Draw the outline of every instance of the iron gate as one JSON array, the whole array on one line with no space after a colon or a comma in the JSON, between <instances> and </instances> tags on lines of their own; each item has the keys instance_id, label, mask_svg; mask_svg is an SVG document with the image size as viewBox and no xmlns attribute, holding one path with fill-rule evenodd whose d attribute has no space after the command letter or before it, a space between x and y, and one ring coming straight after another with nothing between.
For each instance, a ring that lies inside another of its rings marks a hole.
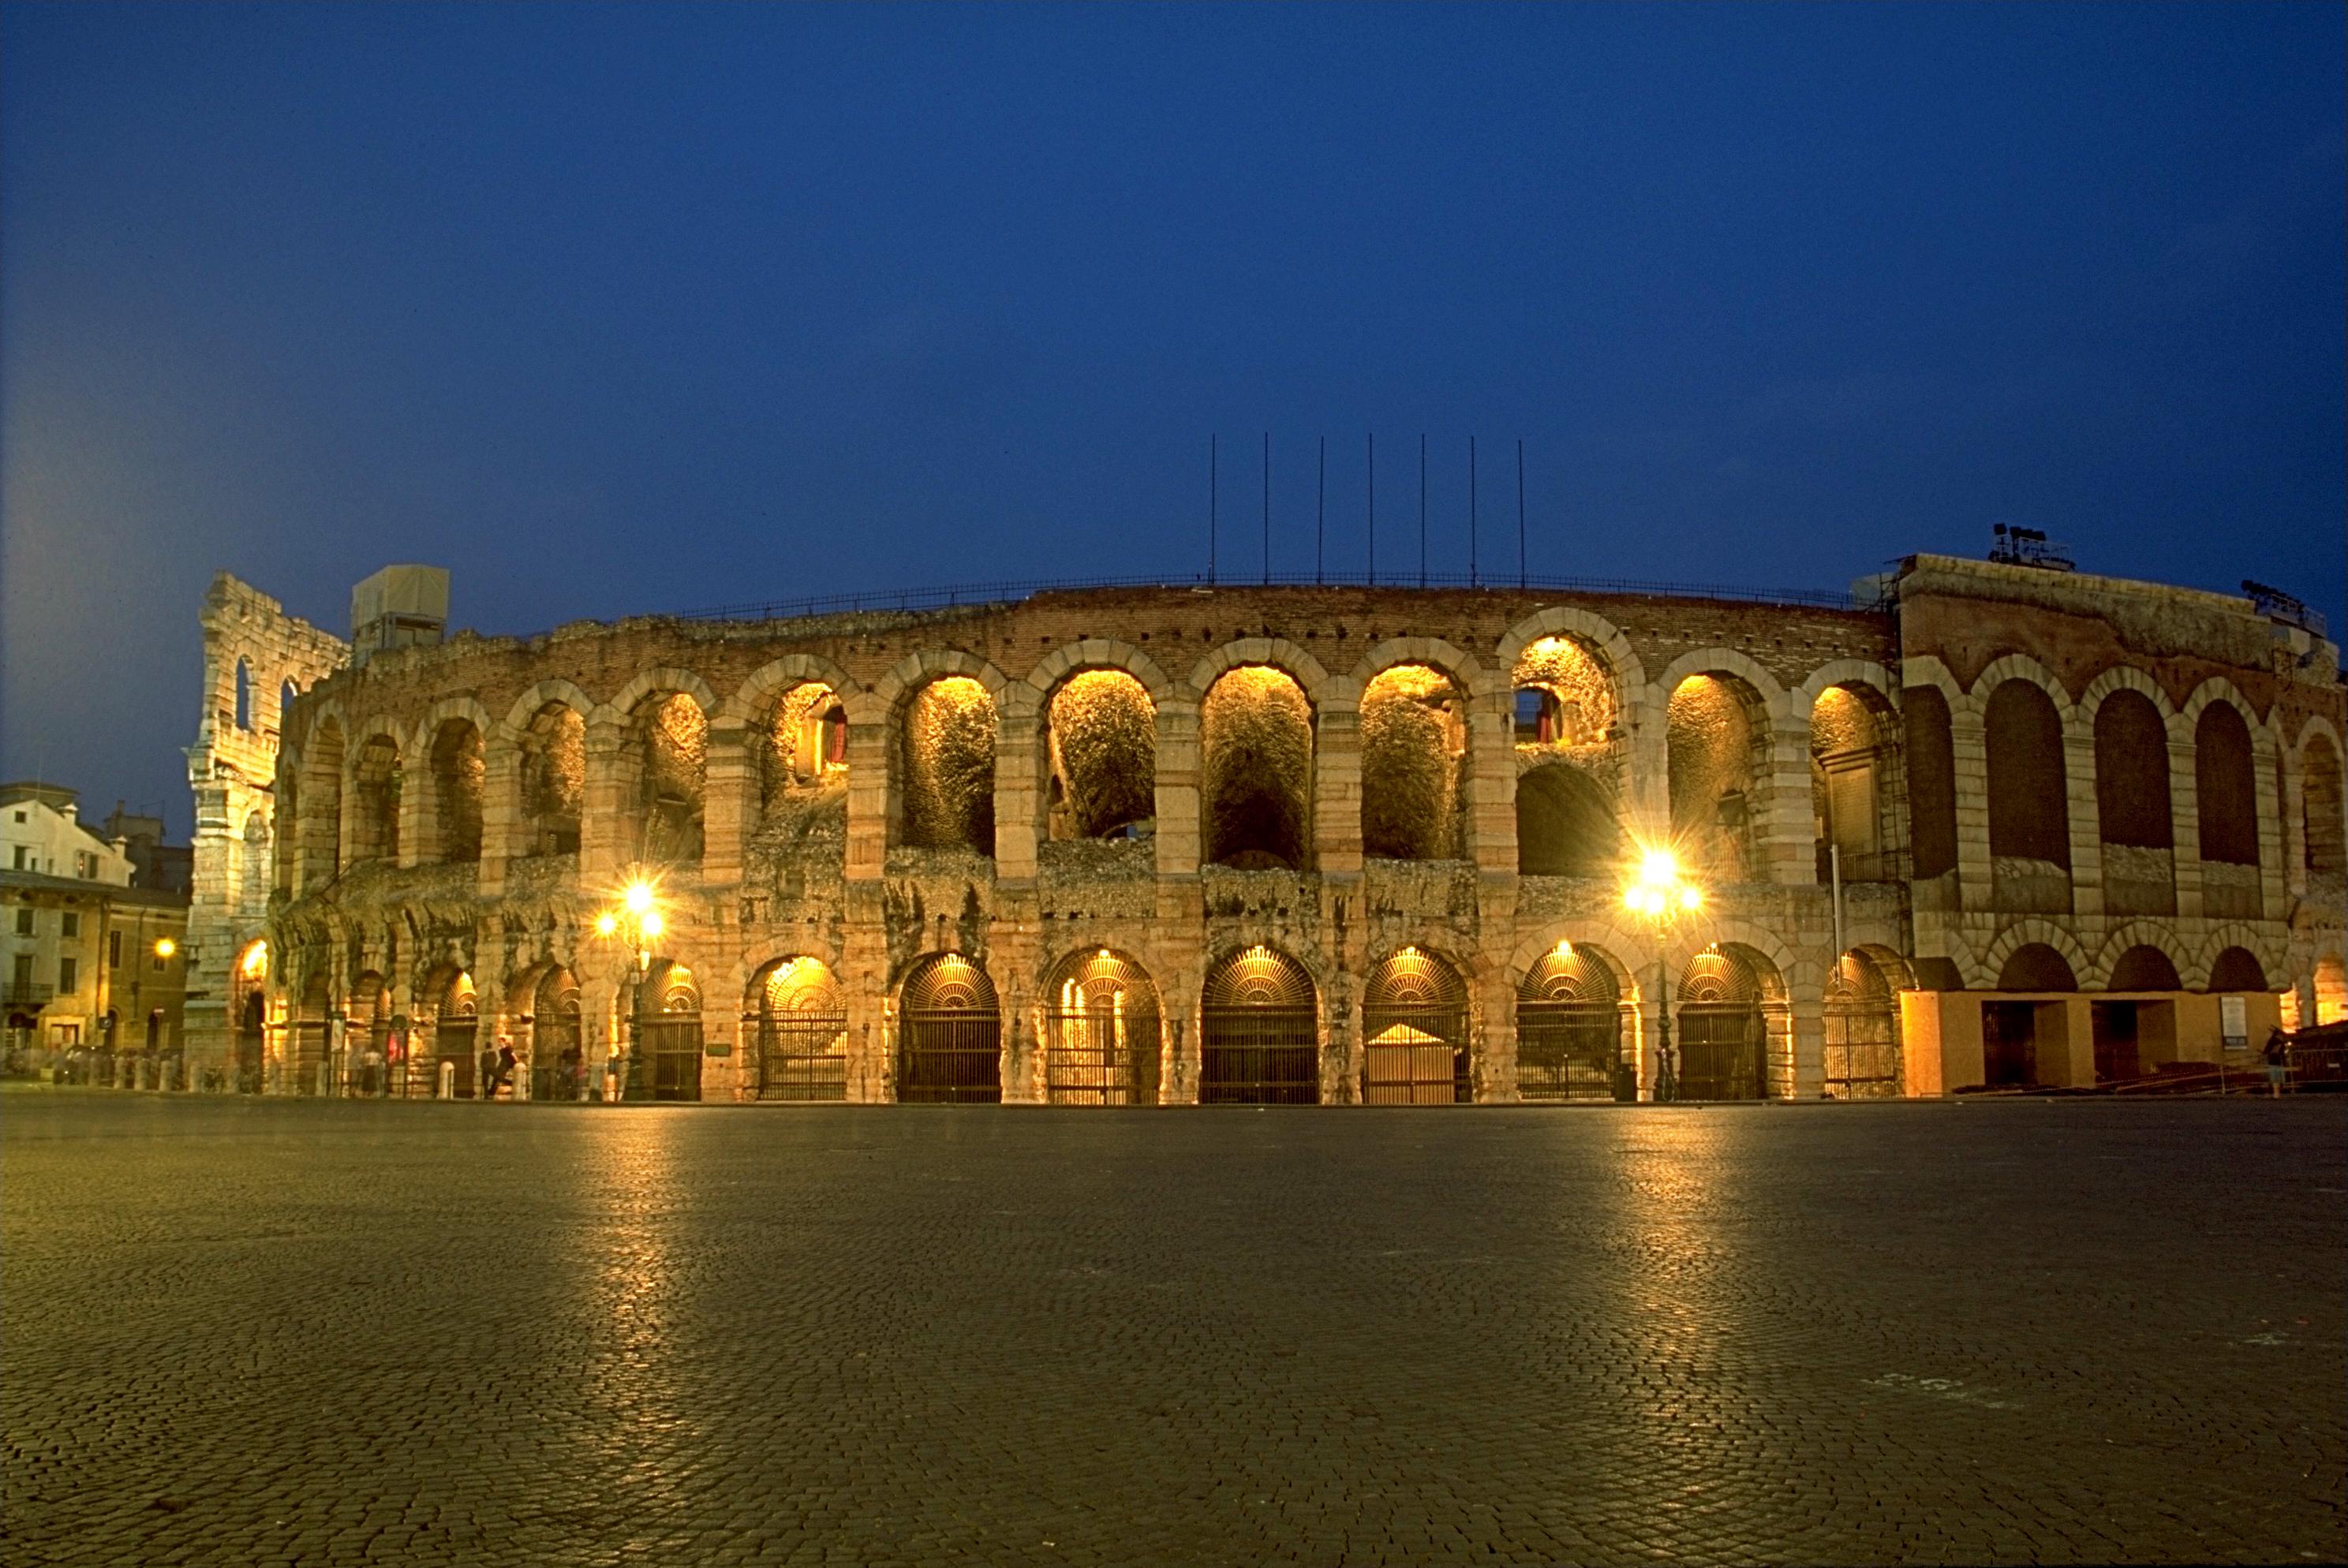
<instances>
[{"instance_id":1,"label":"iron gate","mask_svg":"<svg viewBox=\"0 0 2348 1568\"><path fill-rule=\"evenodd\" d=\"M1468 1060L1468 1020L1465 986L1449 964L1414 947L1390 956L1374 970L1365 989L1363 1102L1371 1105L1416 1105L1465 1103L1472 1098Z\"/></svg>"},{"instance_id":2,"label":"iron gate","mask_svg":"<svg viewBox=\"0 0 2348 1568\"><path fill-rule=\"evenodd\" d=\"M1540 999L1518 1002L1519 1095L1524 1101L1540 1102L1609 1100L1617 1097L1617 1072L1622 1065L1621 1017L1617 1006L1611 1002Z\"/></svg>"},{"instance_id":3,"label":"iron gate","mask_svg":"<svg viewBox=\"0 0 2348 1568\"><path fill-rule=\"evenodd\" d=\"M842 1009L769 1013L746 1020L746 1032L757 1042L760 1099L794 1102L841 1102L847 1098L847 1013Z\"/></svg>"},{"instance_id":4,"label":"iron gate","mask_svg":"<svg viewBox=\"0 0 2348 1568\"><path fill-rule=\"evenodd\" d=\"M654 1101L691 1102L701 1099L701 1067L703 1057L703 1031L699 1016L664 1012L638 1018L635 1021L636 1042L633 1055L631 1097L647 1096Z\"/></svg>"},{"instance_id":5,"label":"iron gate","mask_svg":"<svg viewBox=\"0 0 2348 1568\"><path fill-rule=\"evenodd\" d=\"M577 1099L583 1060L580 1015L574 1010L553 1014L537 1013L530 1021L531 1036L530 1098L535 1101L561 1101Z\"/></svg>"},{"instance_id":6,"label":"iron gate","mask_svg":"<svg viewBox=\"0 0 2348 1568\"><path fill-rule=\"evenodd\" d=\"M1756 1006L1736 1004L1691 1003L1681 1008L1678 1076L1679 1099L1689 1101L1741 1101L1765 1099L1765 1033L1762 1016Z\"/></svg>"},{"instance_id":7,"label":"iron gate","mask_svg":"<svg viewBox=\"0 0 2348 1568\"><path fill-rule=\"evenodd\" d=\"M1319 1102L1318 1020L1313 984L1302 967L1286 956L1258 946L1231 958L1209 979L1201 1003L1200 1103L1315 1104Z\"/></svg>"},{"instance_id":8,"label":"iron gate","mask_svg":"<svg viewBox=\"0 0 2348 1568\"><path fill-rule=\"evenodd\" d=\"M1056 1001L1045 1014L1045 1098L1054 1104L1115 1106L1156 1103L1161 1026L1155 984L1138 965L1104 950L1066 960L1046 992Z\"/></svg>"},{"instance_id":9,"label":"iron gate","mask_svg":"<svg viewBox=\"0 0 2348 1568\"><path fill-rule=\"evenodd\" d=\"M1873 962L1856 953L1846 955L1830 976L1824 999L1824 1091L1830 1099L1896 1098L1900 1092L1901 1062L1892 991Z\"/></svg>"},{"instance_id":10,"label":"iron gate","mask_svg":"<svg viewBox=\"0 0 2348 1568\"><path fill-rule=\"evenodd\" d=\"M989 979L973 963L955 953L926 958L909 977L903 988L896 1097L900 1102L998 1102L1001 1099L1001 1031L998 999Z\"/></svg>"},{"instance_id":11,"label":"iron gate","mask_svg":"<svg viewBox=\"0 0 2348 1568\"><path fill-rule=\"evenodd\" d=\"M431 1077L419 1088L422 1098L438 1095L442 1064L454 1062L456 1099L473 1097L477 1068L478 1020L473 1014L441 1018L434 1027L435 1060L430 1067ZM411 1075L411 1092L418 1090Z\"/></svg>"}]
</instances>

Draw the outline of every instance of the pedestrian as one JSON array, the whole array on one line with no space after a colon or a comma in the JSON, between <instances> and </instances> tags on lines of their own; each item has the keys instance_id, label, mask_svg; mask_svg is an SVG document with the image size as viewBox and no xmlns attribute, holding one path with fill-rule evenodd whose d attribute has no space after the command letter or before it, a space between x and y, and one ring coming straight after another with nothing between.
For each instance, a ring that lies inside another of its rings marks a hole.
<instances>
[{"instance_id":1,"label":"pedestrian","mask_svg":"<svg viewBox=\"0 0 2348 1568\"><path fill-rule=\"evenodd\" d=\"M500 1042L498 1050L492 1098L495 1087L505 1087L511 1098L511 1088L518 1064L518 1058L510 1042Z\"/></svg>"},{"instance_id":2,"label":"pedestrian","mask_svg":"<svg viewBox=\"0 0 2348 1568\"><path fill-rule=\"evenodd\" d=\"M2288 1070L2289 1053L2287 1039L2279 1025L2271 1029L2262 1053L2271 1099L2279 1097L2283 1088Z\"/></svg>"},{"instance_id":3,"label":"pedestrian","mask_svg":"<svg viewBox=\"0 0 2348 1568\"><path fill-rule=\"evenodd\" d=\"M498 1064L498 1054L493 1045L485 1044L481 1049L477 1064L477 1097L484 1101L493 1100L495 1096Z\"/></svg>"}]
</instances>

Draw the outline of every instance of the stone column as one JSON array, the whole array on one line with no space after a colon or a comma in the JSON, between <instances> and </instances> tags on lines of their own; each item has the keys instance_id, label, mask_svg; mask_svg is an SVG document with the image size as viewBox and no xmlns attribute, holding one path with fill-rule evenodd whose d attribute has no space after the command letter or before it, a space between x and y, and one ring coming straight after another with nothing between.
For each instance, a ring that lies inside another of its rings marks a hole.
<instances>
[{"instance_id":1,"label":"stone column","mask_svg":"<svg viewBox=\"0 0 2348 1568\"><path fill-rule=\"evenodd\" d=\"M585 766L582 806L581 879L582 887L602 890L618 886L627 866L637 858L639 835L634 796L638 780L634 764L624 753L626 724L617 718L602 718L587 724L585 733Z\"/></svg>"},{"instance_id":2,"label":"stone column","mask_svg":"<svg viewBox=\"0 0 2348 1568\"><path fill-rule=\"evenodd\" d=\"M887 728L895 717L884 707L860 693L841 696L850 714L845 876L849 882L877 882L884 875L894 784L889 775L891 753Z\"/></svg>"},{"instance_id":3,"label":"stone column","mask_svg":"<svg viewBox=\"0 0 2348 1568\"><path fill-rule=\"evenodd\" d=\"M2303 856L2291 856L2288 846L2298 835L2285 831L2286 793L2281 773L2278 743L2271 732L2263 727L2251 733L2254 792L2258 814L2257 840L2260 858L2260 920L2276 919L2288 910L2289 881L2298 878L2303 886Z\"/></svg>"},{"instance_id":4,"label":"stone column","mask_svg":"<svg viewBox=\"0 0 2348 1568\"><path fill-rule=\"evenodd\" d=\"M1793 1097L1799 1100L1815 1100L1822 1097L1824 1080L1824 1033L1822 978L1810 973L1807 965L1797 970L1800 979L1788 975L1789 1003L1787 1022L1791 1031Z\"/></svg>"},{"instance_id":5,"label":"stone column","mask_svg":"<svg viewBox=\"0 0 2348 1568\"><path fill-rule=\"evenodd\" d=\"M1817 833L1809 772L1807 706L1798 692L1787 692L1771 701L1766 709L1768 730L1768 770L1756 835L1759 864L1756 878L1784 886L1814 886L1818 881L1815 845Z\"/></svg>"},{"instance_id":6,"label":"stone column","mask_svg":"<svg viewBox=\"0 0 2348 1568\"><path fill-rule=\"evenodd\" d=\"M1196 876L1201 858L1200 764L1198 705L1194 701L1170 699L1158 711L1156 725L1156 819L1155 849L1159 876Z\"/></svg>"},{"instance_id":7,"label":"stone column","mask_svg":"<svg viewBox=\"0 0 2348 1568\"><path fill-rule=\"evenodd\" d=\"M2178 919L2198 921L2204 913L2198 794L2198 749L2189 738L2190 731L2179 723L2173 726L2169 743L2174 870ZM2188 739L2175 738L2181 729Z\"/></svg>"},{"instance_id":8,"label":"stone column","mask_svg":"<svg viewBox=\"0 0 2348 1568\"><path fill-rule=\"evenodd\" d=\"M732 889L742 882L747 841L757 820L758 782L754 732L736 719L713 720L707 732L704 788L704 852L701 869L704 886L715 890Z\"/></svg>"},{"instance_id":9,"label":"stone column","mask_svg":"<svg viewBox=\"0 0 2348 1568\"><path fill-rule=\"evenodd\" d=\"M1954 805L1961 905L1969 913L1993 910L1993 873L1989 828L1987 755L1985 723L1980 702L1969 698L1952 704L1952 742Z\"/></svg>"},{"instance_id":10,"label":"stone column","mask_svg":"<svg viewBox=\"0 0 2348 1568\"><path fill-rule=\"evenodd\" d=\"M1361 768L1357 695L1348 688L1344 695L1325 698L1315 716L1312 836L1313 864L1305 868L1326 876L1358 876L1363 866Z\"/></svg>"},{"instance_id":11,"label":"stone column","mask_svg":"<svg viewBox=\"0 0 2348 1568\"><path fill-rule=\"evenodd\" d=\"M1483 876L1513 876L1519 870L1515 796L1518 774L1513 740L1512 692L1504 690L1470 700L1468 707L1468 742L1467 855Z\"/></svg>"},{"instance_id":12,"label":"stone column","mask_svg":"<svg viewBox=\"0 0 2348 1568\"><path fill-rule=\"evenodd\" d=\"M1519 1100L1517 1044L1514 1025L1514 993L1505 963L1493 964L1475 983L1474 999L1477 1003L1471 1048L1471 1080L1474 1098L1478 1103L1516 1103Z\"/></svg>"},{"instance_id":13,"label":"stone column","mask_svg":"<svg viewBox=\"0 0 2348 1568\"><path fill-rule=\"evenodd\" d=\"M994 856L998 882L1027 882L1036 875L1040 802L1040 753L1042 716L1032 688L1016 682L1004 690L997 709L994 761Z\"/></svg>"},{"instance_id":14,"label":"stone column","mask_svg":"<svg viewBox=\"0 0 2348 1568\"><path fill-rule=\"evenodd\" d=\"M2065 727L2063 742L2073 911L2075 917L2099 931L2105 909L2103 867L2093 727L2074 724Z\"/></svg>"},{"instance_id":15,"label":"stone column","mask_svg":"<svg viewBox=\"0 0 2348 1568\"><path fill-rule=\"evenodd\" d=\"M510 861L534 851L536 845L522 842L526 825L520 795L521 773L520 750L500 735L484 738L485 752L482 809L482 838L479 873L479 891L485 899L502 896Z\"/></svg>"}]
</instances>

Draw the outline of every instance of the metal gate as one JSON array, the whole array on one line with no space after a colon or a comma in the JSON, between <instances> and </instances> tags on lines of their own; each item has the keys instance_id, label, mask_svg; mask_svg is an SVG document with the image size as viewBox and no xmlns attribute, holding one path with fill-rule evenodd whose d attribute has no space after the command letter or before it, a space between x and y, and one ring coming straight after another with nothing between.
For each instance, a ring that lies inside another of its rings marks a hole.
<instances>
[{"instance_id":1,"label":"metal gate","mask_svg":"<svg viewBox=\"0 0 2348 1568\"><path fill-rule=\"evenodd\" d=\"M975 964L955 953L926 958L906 980L902 992L896 1096L900 1102L998 1102L1001 1099L1001 1029L998 999L990 980Z\"/></svg>"},{"instance_id":2,"label":"metal gate","mask_svg":"<svg viewBox=\"0 0 2348 1568\"><path fill-rule=\"evenodd\" d=\"M1678 1098L1689 1101L1742 1101L1766 1098L1766 1032L1759 1006L1760 988L1757 975L1739 955L1714 947L1694 956L1683 979L1679 1013Z\"/></svg>"},{"instance_id":3,"label":"metal gate","mask_svg":"<svg viewBox=\"0 0 2348 1568\"><path fill-rule=\"evenodd\" d=\"M636 1021L636 1070L639 1082L652 1100L665 1102L694 1102L701 1099L701 1065L703 1058L703 1031L699 1015L683 1016L665 1012L639 1018Z\"/></svg>"},{"instance_id":4,"label":"metal gate","mask_svg":"<svg viewBox=\"0 0 2348 1568\"><path fill-rule=\"evenodd\" d=\"M1517 1006L1518 1084L1520 1100L1535 1102L1608 1100L1635 1096L1635 1080L1625 1085L1619 992L1612 969L1602 959L1570 948L1547 955L1530 968L1519 989Z\"/></svg>"},{"instance_id":5,"label":"metal gate","mask_svg":"<svg viewBox=\"0 0 2348 1568\"><path fill-rule=\"evenodd\" d=\"M555 968L543 977L535 989L530 1029L530 1097L534 1101L576 1101L584 1063L580 993L568 969Z\"/></svg>"},{"instance_id":6,"label":"metal gate","mask_svg":"<svg viewBox=\"0 0 2348 1568\"><path fill-rule=\"evenodd\" d=\"M1365 989L1363 1102L1371 1105L1416 1105L1465 1103L1472 1100L1468 1056L1468 1011L1465 982L1447 962L1417 948L1406 948L1390 956L1373 971Z\"/></svg>"},{"instance_id":7,"label":"metal gate","mask_svg":"<svg viewBox=\"0 0 2348 1568\"><path fill-rule=\"evenodd\" d=\"M1160 1020L1157 988L1139 964L1105 950L1073 956L1059 966L1045 990L1052 1002L1045 1014L1045 1095L1050 1103L1105 1106L1146 1105L1157 1102Z\"/></svg>"},{"instance_id":8,"label":"metal gate","mask_svg":"<svg viewBox=\"0 0 2348 1568\"><path fill-rule=\"evenodd\" d=\"M443 1012L434 1028L434 1060L428 1067L430 1076L420 1086L411 1072L410 1091L428 1098L438 1094L442 1064L454 1063L455 1098L465 1099L473 1097L477 1074L478 1019L470 1011L455 1017Z\"/></svg>"},{"instance_id":9,"label":"metal gate","mask_svg":"<svg viewBox=\"0 0 2348 1568\"><path fill-rule=\"evenodd\" d=\"M1231 956L1211 974L1202 993L1200 1103L1311 1104L1319 1103L1318 1025L1314 987L1301 965L1287 956L1259 945Z\"/></svg>"},{"instance_id":10,"label":"metal gate","mask_svg":"<svg viewBox=\"0 0 2348 1568\"><path fill-rule=\"evenodd\" d=\"M744 1019L743 1038L755 1043L758 1065L758 1093L761 1100L793 1102L841 1102L847 1098L847 1015L844 998L829 967L815 958L798 958L771 964L756 983L757 1008Z\"/></svg>"},{"instance_id":11,"label":"metal gate","mask_svg":"<svg viewBox=\"0 0 2348 1568\"><path fill-rule=\"evenodd\" d=\"M1891 1098L1900 1094L1900 1054L1894 996L1878 967L1862 954L1847 953L1829 977L1824 998L1824 1093L1834 1099Z\"/></svg>"}]
</instances>

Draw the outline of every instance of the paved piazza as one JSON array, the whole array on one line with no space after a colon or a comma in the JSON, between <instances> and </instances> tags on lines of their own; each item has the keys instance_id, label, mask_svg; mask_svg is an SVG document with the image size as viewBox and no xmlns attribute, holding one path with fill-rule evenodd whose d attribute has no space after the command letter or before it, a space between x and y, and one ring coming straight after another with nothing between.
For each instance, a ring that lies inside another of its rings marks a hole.
<instances>
[{"instance_id":1,"label":"paved piazza","mask_svg":"<svg viewBox=\"0 0 2348 1568\"><path fill-rule=\"evenodd\" d=\"M2305 1102L1323 1112L494 1107L212 1100L21 1090L5 1097L6 1558L18 1563L1359 1563L1626 1561L2337 1561L2348 1556L2343 1510L2348 1104Z\"/></svg>"}]
</instances>

